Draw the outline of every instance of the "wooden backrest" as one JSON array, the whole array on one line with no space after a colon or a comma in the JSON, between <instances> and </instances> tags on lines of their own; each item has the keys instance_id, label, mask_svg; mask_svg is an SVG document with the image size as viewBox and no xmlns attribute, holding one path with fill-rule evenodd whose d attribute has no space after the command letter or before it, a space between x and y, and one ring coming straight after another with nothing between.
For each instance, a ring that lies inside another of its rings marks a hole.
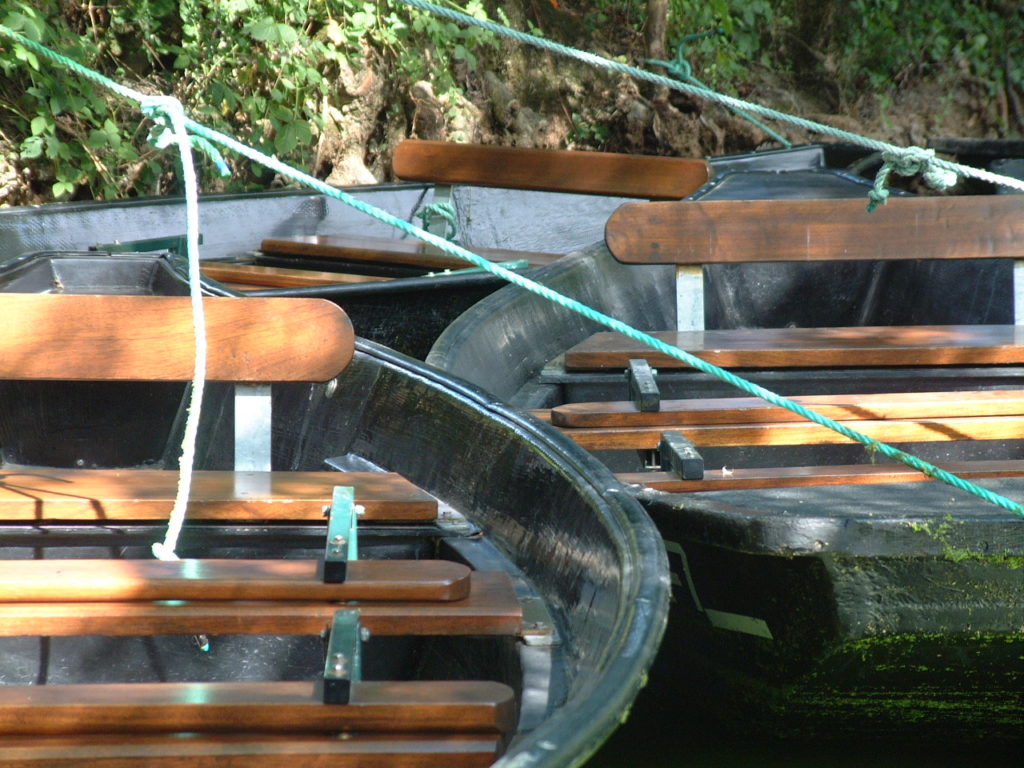
<instances>
[{"instance_id":1,"label":"wooden backrest","mask_svg":"<svg viewBox=\"0 0 1024 768\"><path fill-rule=\"evenodd\" d=\"M188 381L193 377L195 350L191 301L189 297L0 293L0 319L4 331L0 344L0 379L121 380ZM282 298L204 298L208 347L208 380L233 382L328 381L345 368L354 353L354 331L344 311L326 300Z\"/></svg>"},{"instance_id":2,"label":"wooden backrest","mask_svg":"<svg viewBox=\"0 0 1024 768\"><path fill-rule=\"evenodd\" d=\"M606 224L606 240L613 255L622 262L641 264L691 264L779 261L1024 258L1024 196L1006 195L893 198L869 214L864 199L720 201L693 201L678 203L630 203L619 207Z\"/></svg>"},{"instance_id":3,"label":"wooden backrest","mask_svg":"<svg viewBox=\"0 0 1024 768\"><path fill-rule=\"evenodd\" d=\"M694 159L592 152L501 147L406 139L397 146L392 163L395 175L404 180L563 192L594 194L664 200L680 200L693 192L710 179L709 164L701 159Z\"/></svg>"}]
</instances>

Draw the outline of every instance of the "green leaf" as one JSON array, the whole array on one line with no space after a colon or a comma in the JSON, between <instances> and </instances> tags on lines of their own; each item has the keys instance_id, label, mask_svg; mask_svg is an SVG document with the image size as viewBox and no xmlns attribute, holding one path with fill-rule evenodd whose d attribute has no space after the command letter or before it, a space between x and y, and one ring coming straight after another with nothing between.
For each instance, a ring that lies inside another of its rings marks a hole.
<instances>
[{"instance_id":1,"label":"green leaf","mask_svg":"<svg viewBox=\"0 0 1024 768\"><path fill-rule=\"evenodd\" d=\"M23 159L34 159L38 158L42 155L44 146L44 139L40 136L33 136L25 139L22 143L20 149L20 157Z\"/></svg>"},{"instance_id":2,"label":"green leaf","mask_svg":"<svg viewBox=\"0 0 1024 768\"><path fill-rule=\"evenodd\" d=\"M243 31L253 40L275 44L290 45L298 39L298 32L287 24L276 22L273 18L268 16L245 27Z\"/></svg>"},{"instance_id":3,"label":"green leaf","mask_svg":"<svg viewBox=\"0 0 1024 768\"><path fill-rule=\"evenodd\" d=\"M38 136L46 132L53 130L53 120L47 116L40 115L32 119L31 124L31 128L32 136Z\"/></svg>"},{"instance_id":4,"label":"green leaf","mask_svg":"<svg viewBox=\"0 0 1024 768\"><path fill-rule=\"evenodd\" d=\"M67 181L58 181L52 185L52 195L56 198L60 198L66 195L70 196L76 190L76 185Z\"/></svg>"}]
</instances>

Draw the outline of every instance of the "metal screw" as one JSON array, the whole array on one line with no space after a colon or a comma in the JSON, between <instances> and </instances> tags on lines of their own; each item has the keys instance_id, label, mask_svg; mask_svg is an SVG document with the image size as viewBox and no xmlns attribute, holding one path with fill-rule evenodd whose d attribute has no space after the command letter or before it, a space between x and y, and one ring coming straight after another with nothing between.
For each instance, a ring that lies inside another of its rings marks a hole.
<instances>
[{"instance_id":1,"label":"metal screw","mask_svg":"<svg viewBox=\"0 0 1024 768\"><path fill-rule=\"evenodd\" d=\"M332 673L337 676L341 677L345 674L348 660L343 653L335 653L332 657Z\"/></svg>"},{"instance_id":2,"label":"metal screw","mask_svg":"<svg viewBox=\"0 0 1024 768\"><path fill-rule=\"evenodd\" d=\"M365 642L369 640L371 636L371 633L368 627L362 626L364 627L360 627L360 637L363 642Z\"/></svg>"},{"instance_id":3,"label":"metal screw","mask_svg":"<svg viewBox=\"0 0 1024 768\"><path fill-rule=\"evenodd\" d=\"M347 541L346 537L341 534L336 534L331 541L331 553L337 555L342 553Z\"/></svg>"}]
</instances>

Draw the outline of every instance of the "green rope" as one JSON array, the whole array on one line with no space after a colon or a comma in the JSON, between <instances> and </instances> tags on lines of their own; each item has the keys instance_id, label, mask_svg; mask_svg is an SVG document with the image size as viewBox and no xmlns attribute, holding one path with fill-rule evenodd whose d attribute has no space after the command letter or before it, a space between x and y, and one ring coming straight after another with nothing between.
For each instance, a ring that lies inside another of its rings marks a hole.
<instances>
[{"instance_id":1,"label":"green rope","mask_svg":"<svg viewBox=\"0 0 1024 768\"><path fill-rule=\"evenodd\" d=\"M671 73L676 79L687 82L707 92L714 92L709 87L693 76L691 63L685 58L685 46L691 41L723 33L722 28L713 31L685 36L676 47L676 58L672 61L665 61L654 59L645 59L645 63L661 66ZM772 137L785 147L790 148L793 144L780 134L745 110L735 107L729 107L734 113L748 121Z\"/></svg>"},{"instance_id":2,"label":"green rope","mask_svg":"<svg viewBox=\"0 0 1024 768\"><path fill-rule=\"evenodd\" d=\"M904 148L802 118L696 86L541 38L463 13L438 6L424 0L397 0L403 4L420 9L465 25L477 26L499 35L621 74L688 93L734 108L742 109L769 119L788 122L807 131L824 134L880 152L890 152L897 156L923 151L921 147ZM933 167L953 172L959 176L976 178L991 183L1024 191L1024 180L1017 179L938 158L930 162Z\"/></svg>"},{"instance_id":3,"label":"green rope","mask_svg":"<svg viewBox=\"0 0 1024 768\"><path fill-rule=\"evenodd\" d=\"M353 197L348 193L287 165L232 138L196 122L186 116L183 121L187 128L202 137L343 203L436 247L446 253L463 259L514 284L650 347L776 406L781 407L866 446L867 450L879 453L1003 509L1024 517L1024 507L1008 498L957 476L914 456L848 427L682 350L521 275L509 270L440 237L425 231L389 213ZM88 77L106 87L113 82L89 69ZM0 33L20 41L25 39L0 24ZM37 45L43 55L54 60L65 59L44 47ZM112 90L120 93L124 86L118 86ZM85 69L77 64L74 70Z\"/></svg>"},{"instance_id":4,"label":"green rope","mask_svg":"<svg viewBox=\"0 0 1024 768\"><path fill-rule=\"evenodd\" d=\"M423 221L424 228L430 231L433 218L437 217L445 221L445 230L444 237L448 240L457 240L459 235L457 212L455 207L451 202L445 201L428 204L416 211L415 216Z\"/></svg>"}]
</instances>

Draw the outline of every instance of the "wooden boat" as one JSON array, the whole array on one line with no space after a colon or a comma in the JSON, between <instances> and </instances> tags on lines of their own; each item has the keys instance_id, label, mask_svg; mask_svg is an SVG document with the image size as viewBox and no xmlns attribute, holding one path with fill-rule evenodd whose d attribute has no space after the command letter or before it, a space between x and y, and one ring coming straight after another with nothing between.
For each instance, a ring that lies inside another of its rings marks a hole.
<instances>
[{"instance_id":1,"label":"wooden boat","mask_svg":"<svg viewBox=\"0 0 1024 768\"><path fill-rule=\"evenodd\" d=\"M206 298L210 374L200 426L191 503L174 562L154 561L149 546L162 539L171 506L193 348L189 299L170 258L151 254L51 255L14 259L0 269L0 310L5 314L0 433L4 461L0 505L0 553L10 561L0 577L0 755L5 766L211 766L358 765L363 766L566 765L591 753L617 724L640 686L663 631L669 590L660 540L643 511L588 454L484 393L371 342L355 340L348 319L335 305L318 299ZM357 526L353 501L365 509Z\"/></svg>"},{"instance_id":2,"label":"wooden boat","mask_svg":"<svg viewBox=\"0 0 1024 768\"><path fill-rule=\"evenodd\" d=\"M1021 667L1024 578L1019 517L876 458L818 428L634 343L594 335L598 326L517 288L504 288L472 308L444 332L427 359L564 428L627 481L661 529L672 565L676 600L664 651L683 680L668 687L673 702L686 706L678 690L699 690L691 709L716 712L716 726L782 737L880 736L921 740L1018 740L1024 737ZM662 337L785 395L796 396L853 426L964 474L1017 499L1022 497L1020 394L1014 391L1024 358L1014 317L1013 260L1022 256L1021 200L1013 196L894 199L873 214L869 230L841 227L864 207L864 183L819 171L821 184L804 190L797 174L736 174L680 203L629 204L610 218L605 242L568 256L540 274L542 283L648 331L678 328L675 262L703 264L703 324L667 333ZM649 403L651 378L637 358L657 369L655 404ZM809 242L835 248L808 255Z\"/></svg>"}]
</instances>

